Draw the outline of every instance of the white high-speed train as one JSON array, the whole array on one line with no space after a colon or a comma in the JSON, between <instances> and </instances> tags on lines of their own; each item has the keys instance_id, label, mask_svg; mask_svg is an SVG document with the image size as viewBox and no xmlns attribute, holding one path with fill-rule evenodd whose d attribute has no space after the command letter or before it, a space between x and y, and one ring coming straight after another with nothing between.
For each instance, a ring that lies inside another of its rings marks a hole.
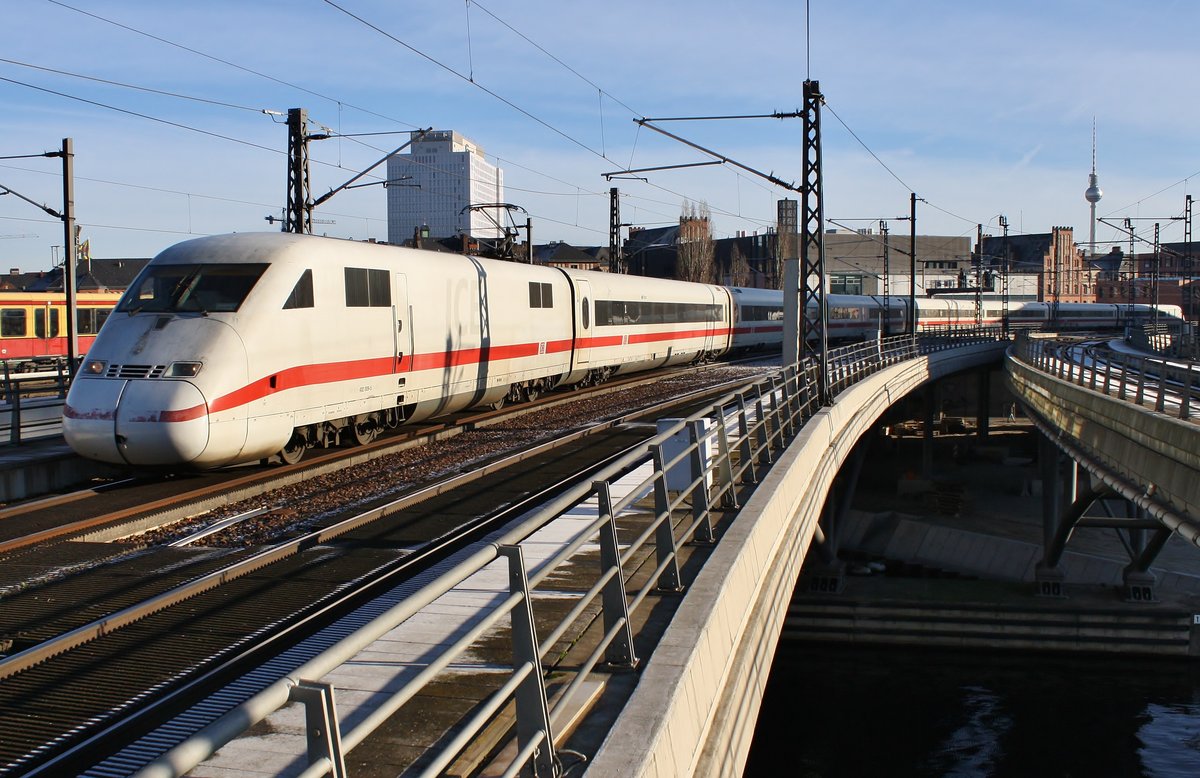
<instances>
[{"instance_id":1,"label":"white high-speed train","mask_svg":"<svg viewBox=\"0 0 1200 778\"><path fill-rule=\"evenodd\" d=\"M703 360L745 349L780 348L784 315L783 292L563 269L287 233L256 233L200 238L168 248L147 265L109 316L73 382L64 407L63 429L67 442L82 456L118 464L203 469L279 456L284 462L297 462L308 448L371 440L385 428L465 408L529 399L551 388L600 382L612 375ZM907 298L825 295L832 343L908 332ZM1120 326L1129 316L1129 306L1025 303L1009 306L1009 322L1018 325L1071 322L1078 329ZM973 301L918 299L917 330L975 324ZM1004 312L989 301L983 312L983 324L998 324ZM1148 306L1137 306L1133 318L1149 316Z\"/></svg>"},{"instance_id":2,"label":"white high-speed train","mask_svg":"<svg viewBox=\"0 0 1200 778\"><path fill-rule=\"evenodd\" d=\"M1155 307L1146 304L1059 303L1023 301L1010 302L1006 312L1002 303L992 298L983 302L978 325L999 327L1007 317L1010 328L1049 328L1057 330L1117 330L1130 325L1146 324L1155 318ZM828 294L825 298L828 315L827 333L831 341L857 341L875 337L880 330L885 336L909 333L909 298ZM918 332L957 327L971 327L977 324L974 300L932 297L915 299ZM1160 323L1183 323L1183 311L1178 305L1158 305L1157 318Z\"/></svg>"},{"instance_id":3,"label":"white high-speed train","mask_svg":"<svg viewBox=\"0 0 1200 778\"><path fill-rule=\"evenodd\" d=\"M120 300L89 351L64 407L64 435L71 448L86 457L122 465L209 468L279 456L284 462L296 462L308 448L349 441L368 442L384 428L461 409L531 398L553 387L597 382L616 374L708 359L739 348L779 347L782 335L782 293L547 267L280 232L199 238L167 249L150 262Z\"/></svg>"}]
</instances>

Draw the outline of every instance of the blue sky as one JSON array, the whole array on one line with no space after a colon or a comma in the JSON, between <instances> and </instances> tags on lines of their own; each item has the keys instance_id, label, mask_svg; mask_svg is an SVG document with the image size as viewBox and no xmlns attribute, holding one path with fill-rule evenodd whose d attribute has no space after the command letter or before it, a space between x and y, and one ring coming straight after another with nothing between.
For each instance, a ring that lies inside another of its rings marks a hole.
<instances>
[{"instance_id":1,"label":"blue sky","mask_svg":"<svg viewBox=\"0 0 1200 778\"><path fill-rule=\"evenodd\" d=\"M1182 240L1184 199L1199 171L1194 41L1200 7L1194 0L1009 2L812 0L810 33L802 2L690 0L578 2L566 0L334 0L156 0L23 0L6 5L0 48L0 157L51 151L70 136L76 148L76 211L95 257L148 256L176 242L204 234L271 229L264 218L283 211L287 133L280 117L262 113L304 106L313 121L341 134L399 132L427 126L456 130L477 142L505 171L508 201L524 207L534 219L535 241L607 244L608 187L621 187L623 221L652 225L675 221L686 201L707 203L718 237L764 230L773 223L777 198L792 195L727 165L651 173L648 181L605 181L603 172L705 161L708 157L635 124L639 117L758 114L799 109L806 74L819 81L829 103L822 115L826 214L833 223L858 227L907 215L910 190L926 200L917 215L922 234L974 235L976 222L996 233L998 214L1007 215L1013 232L1044 232L1054 225L1075 226L1077 240L1086 240L1092 121L1096 118L1102 217L1135 217L1146 236L1158 218L1164 240ZM802 133L799 119L672 123L663 127L751 167L799 183ZM62 238L61 225L23 201L0 196L0 268L47 269ZM373 135L312 143L312 187L319 196L404 142L404 135ZM317 212L318 230L342 237L386 239L385 192L376 185L339 194ZM58 159L0 159L0 184L56 209L62 207ZM1120 239L1119 231L1100 224L1097 240Z\"/></svg>"}]
</instances>

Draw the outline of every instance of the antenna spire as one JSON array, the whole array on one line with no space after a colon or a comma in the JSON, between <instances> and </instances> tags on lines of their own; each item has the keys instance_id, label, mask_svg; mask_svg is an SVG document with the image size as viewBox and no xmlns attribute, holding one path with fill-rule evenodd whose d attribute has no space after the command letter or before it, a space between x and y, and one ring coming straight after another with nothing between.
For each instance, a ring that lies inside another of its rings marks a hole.
<instances>
[{"instance_id":1,"label":"antenna spire","mask_svg":"<svg viewBox=\"0 0 1200 778\"><path fill-rule=\"evenodd\" d=\"M1095 256L1095 240L1096 204L1102 197L1103 193L1099 186L1096 170L1096 124L1095 117L1093 117L1092 146L1092 170L1089 176L1089 185L1085 192L1085 198L1090 205L1090 221L1089 250L1090 256Z\"/></svg>"},{"instance_id":2,"label":"antenna spire","mask_svg":"<svg viewBox=\"0 0 1200 778\"><path fill-rule=\"evenodd\" d=\"M1096 176L1096 121L1094 116L1093 118L1092 145L1092 176Z\"/></svg>"}]
</instances>

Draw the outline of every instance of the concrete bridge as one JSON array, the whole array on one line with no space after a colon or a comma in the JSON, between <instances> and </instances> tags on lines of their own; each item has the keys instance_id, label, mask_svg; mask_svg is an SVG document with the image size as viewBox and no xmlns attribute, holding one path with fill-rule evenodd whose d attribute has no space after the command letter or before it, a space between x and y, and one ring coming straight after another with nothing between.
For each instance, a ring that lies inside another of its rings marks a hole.
<instances>
[{"instance_id":1,"label":"concrete bridge","mask_svg":"<svg viewBox=\"0 0 1200 778\"><path fill-rule=\"evenodd\" d=\"M973 370L980 375L981 407L986 407L986 373L1004 363L1021 405L1064 453L1096 475L1085 479L1057 453L1044 455L1046 541L1037 579L1044 595L1062 595L1063 573L1057 564L1071 529L1084 523L1088 505L1113 491L1136 503L1143 512L1125 523L1146 535L1127 576L1127 594L1155 598L1146 570L1167 537L1176 531L1196 543L1199 442L1192 419L1167 418L1143 392L1128 395L1114 385L1093 389L1082 368L1065 368L1022 343L988 339L943 343L939 348L906 351L902 359L874 343L840 355L832 364L833 404L819 408L794 376L754 399L738 398L739 413L705 432L699 421L676 425L693 444L674 457L653 445L646 478L621 491L599 476L590 507L573 515L583 527L560 545L578 547L598 530L602 571L592 591L603 594L602 636L587 647L576 679L555 693L538 680L548 649L528 611L513 628L514 677L524 679L513 695L515 740L508 755L539 775L557 772L555 751L568 733L586 727L586 710L601 693L576 695L599 660L606 659L611 670L635 665L632 613L654 586L667 591L678 588L680 548L661 522L675 511L666 485L667 473L690 457L695 474L706 438L719 453L712 465L712 506L731 497L734 482L754 477L753 464L773 456L750 443L789 429L790 420L762 422L775 409L798 408L791 443L777 453L684 591L672 618L638 672L633 690L586 769L587 776L739 775L745 764L771 662L807 555L824 564L804 571L814 588L835 599L844 579L837 557L842 511L828 499L836 476L853 478L861 458L855 447L891 406L945 377ZM348 731L338 721L379 720L379 713L339 712L332 689L361 682L337 669L356 665L355 652L369 651L421 608L498 565L496 601L527 603L538 581L550 575L554 560L521 561L531 553L526 530L513 530L414 595L410 589L381 623L340 644L334 658L312 660L160 760L146 775L177 775L201 762L247 727L296 701L307 701L309 725L357 745L369 738L363 723ZM610 522L654 493L655 517L643 533L652 572L618 585L612 573L634 549L617 546ZM340 738L327 736L320 742L308 738L307 774L345 770ZM224 751L195 774L231 775L246 764L271 772L250 747ZM403 671L381 683L392 698L381 706L393 709L416 695L407 686L429 672L402 658ZM691 494L694 519L683 526L683 538L709 537L709 497ZM432 761L426 772L451 769L452 755ZM457 632L438 639L464 646L468 638ZM287 723L270 719L267 728L280 737ZM931 435L932 404L926 403L925 435ZM301 756L305 737L302 724L294 735ZM448 653L428 666L456 662ZM470 595L478 599L482 585L471 583ZM543 539L533 545L556 557ZM585 697L568 707L564 698ZM472 737L460 731L455 744ZM278 737L267 750L281 749Z\"/></svg>"},{"instance_id":2,"label":"concrete bridge","mask_svg":"<svg viewBox=\"0 0 1200 778\"><path fill-rule=\"evenodd\" d=\"M1109 520L1107 527L1135 526L1149 533L1126 572L1127 599L1154 600L1154 581L1147 568L1173 531L1195 544L1200 543L1200 426L1188 415L1188 393L1166 413L1158 399L1112 385L1096 388L1090 372L1073 367L1022 340L1005 355L1005 346L975 346L935 354L893 366L847 389L807 424L748 504L690 590L619 721L589 769L589 775L738 775L744 763L771 661L803 560L814 538L823 539L821 515L833 476L847 461L856 442L892 403L942 376L1004 360L1013 392L1057 451L1042 446L1046 551L1037 573L1043 595L1062 595L1063 574L1058 565L1071 530L1080 524L1089 506L1111 491L1142 508L1140 518ZM836 588L836 572L830 571L828 588ZM1081 477L1075 468L1085 468L1091 479Z\"/></svg>"}]
</instances>

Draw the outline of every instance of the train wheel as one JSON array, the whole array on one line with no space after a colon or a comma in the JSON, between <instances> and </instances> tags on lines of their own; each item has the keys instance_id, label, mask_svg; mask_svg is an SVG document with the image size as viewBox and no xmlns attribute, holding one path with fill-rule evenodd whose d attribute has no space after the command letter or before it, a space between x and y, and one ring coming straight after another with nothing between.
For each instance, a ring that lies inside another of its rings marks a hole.
<instances>
[{"instance_id":1,"label":"train wheel","mask_svg":"<svg viewBox=\"0 0 1200 778\"><path fill-rule=\"evenodd\" d=\"M303 457L307 449L306 440L300 435L294 433L292 437L279 453L279 457L284 464L290 465L298 463Z\"/></svg>"},{"instance_id":2,"label":"train wheel","mask_svg":"<svg viewBox=\"0 0 1200 778\"><path fill-rule=\"evenodd\" d=\"M353 437L356 444L361 445L367 445L377 438L380 432L379 428L369 416L357 417L351 425Z\"/></svg>"},{"instance_id":3,"label":"train wheel","mask_svg":"<svg viewBox=\"0 0 1200 778\"><path fill-rule=\"evenodd\" d=\"M536 384L532 384L527 388L526 395L526 400L531 402L537 399L540 395L540 387Z\"/></svg>"}]
</instances>

